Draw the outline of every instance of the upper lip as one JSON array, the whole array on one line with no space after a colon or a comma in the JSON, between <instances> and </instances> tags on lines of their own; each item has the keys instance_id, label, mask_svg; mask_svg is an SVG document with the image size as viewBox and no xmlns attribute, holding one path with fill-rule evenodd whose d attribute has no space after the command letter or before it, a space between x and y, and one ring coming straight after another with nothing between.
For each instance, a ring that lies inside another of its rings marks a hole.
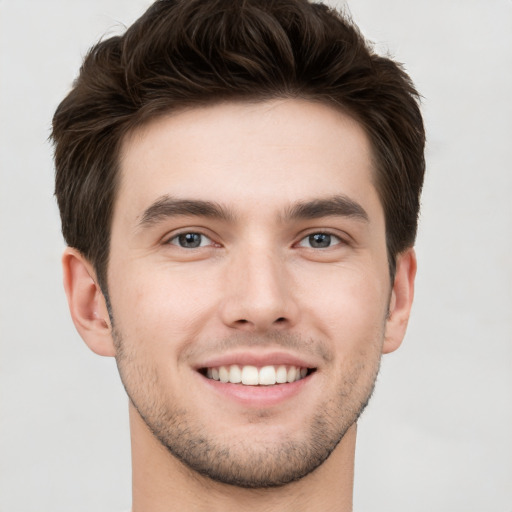
<instances>
[{"instance_id":1,"label":"upper lip","mask_svg":"<svg viewBox=\"0 0 512 512\"><path fill-rule=\"evenodd\" d=\"M243 350L239 351L232 351L228 353L211 357L195 365L195 369L212 368L234 365L245 366L249 365L258 367L283 365L288 366L294 366L304 368L317 368L319 364L310 357L306 358L300 355L282 351L270 351L260 352L254 351Z\"/></svg>"}]
</instances>

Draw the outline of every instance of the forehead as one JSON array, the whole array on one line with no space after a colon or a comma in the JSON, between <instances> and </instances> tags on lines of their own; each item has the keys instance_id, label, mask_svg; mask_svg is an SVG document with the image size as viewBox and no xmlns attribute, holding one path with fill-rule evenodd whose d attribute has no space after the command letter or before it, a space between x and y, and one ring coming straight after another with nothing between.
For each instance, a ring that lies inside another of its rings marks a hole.
<instances>
[{"instance_id":1,"label":"forehead","mask_svg":"<svg viewBox=\"0 0 512 512\"><path fill-rule=\"evenodd\" d=\"M134 131L123 142L120 161L121 174L114 216L130 216L132 223L155 200L165 195L181 198L221 202L233 209L246 214L266 208L286 208L286 204L342 194L360 202L378 199L373 185L372 159L370 143L362 127L348 115L332 107L304 100L274 100L268 102L250 103L244 102L219 104L206 107L199 107L161 117Z\"/></svg>"}]
</instances>

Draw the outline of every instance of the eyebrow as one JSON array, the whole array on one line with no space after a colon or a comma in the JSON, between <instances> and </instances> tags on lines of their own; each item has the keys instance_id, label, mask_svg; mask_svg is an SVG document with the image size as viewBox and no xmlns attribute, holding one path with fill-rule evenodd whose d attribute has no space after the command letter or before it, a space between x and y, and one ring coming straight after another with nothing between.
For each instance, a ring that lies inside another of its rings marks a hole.
<instances>
[{"instance_id":1,"label":"eyebrow","mask_svg":"<svg viewBox=\"0 0 512 512\"><path fill-rule=\"evenodd\" d=\"M329 198L300 202L292 206L285 212L284 219L316 219L328 216L335 216L350 217L365 222L369 222L369 217L367 213L361 205L355 201L344 195L336 195Z\"/></svg>"},{"instance_id":2,"label":"eyebrow","mask_svg":"<svg viewBox=\"0 0 512 512\"><path fill-rule=\"evenodd\" d=\"M139 227L148 226L156 223L166 218L177 216L198 216L222 220L232 220L234 216L231 212L216 202L198 200L178 199L165 195L159 198L146 209L141 216Z\"/></svg>"},{"instance_id":3,"label":"eyebrow","mask_svg":"<svg viewBox=\"0 0 512 512\"><path fill-rule=\"evenodd\" d=\"M226 221L232 221L236 218L232 212L216 202L200 200L178 199L164 195L151 204L143 213L139 222L140 227L150 226L170 217L179 216L188 216L203 217ZM315 219L330 216L351 217L366 222L370 221L368 215L362 206L358 203L344 195L337 195L332 197L299 202L287 209L282 217L283 220Z\"/></svg>"}]
</instances>

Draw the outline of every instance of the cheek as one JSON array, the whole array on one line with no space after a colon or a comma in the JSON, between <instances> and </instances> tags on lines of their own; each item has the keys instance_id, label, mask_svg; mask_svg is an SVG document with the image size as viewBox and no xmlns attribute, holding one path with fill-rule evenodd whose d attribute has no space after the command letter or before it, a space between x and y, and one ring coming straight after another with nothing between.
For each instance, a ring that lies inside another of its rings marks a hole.
<instances>
[{"instance_id":1,"label":"cheek","mask_svg":"<svg viewBox=\"0 0 512 512\"><path fill-rule=\"evenodd\" d=\"M353 268L331 269L323 276L319 276L318 282L324 284L315 291L304 287L301 292L304 309L310 317L315 319L316 327L330 338L341 342L345 345L352 345L362 348L369 342L376 340L381 340L387 314L389 297L389 283L381 278L381 274L369 272L367 267L363 269Z\"/></svg>"},{"instance_id":2,"label":"cheek","mask_svg":"<svg viewBox=\"0 0 512 512\"><path fill-rule=\"evenodd\" d=\"M317 310L322 315L317 323L324 329L324 333L332 342L336 358L335 388L342 394L341 398L356 408L360 407L360 402L364 402L371 392L378 372L384 339L388 300L387 284L375 278L365 278L355 277L351 279L345 274L343 281L338 281L329 290L330 300L324 297L322 307Z\"/></svg>"},{"instance_id":3,"label":"cheek","mask_svg":"<svg viewBox=\"0 0 512 512\"><path fill-rule=\"evenodd\" d=\"M144 271L126 273L131 279L112 279L111 299L115 323L124 334L124 338L135 339L138 343L151 344L154 350L168 348L169 344L187 343L197 335L200 325L204 325L204 319L214 311L213 299L218 293L215 278L205 279L200 272L182 272L163 266L154 266Z\"/></svg>"}]
</instances>

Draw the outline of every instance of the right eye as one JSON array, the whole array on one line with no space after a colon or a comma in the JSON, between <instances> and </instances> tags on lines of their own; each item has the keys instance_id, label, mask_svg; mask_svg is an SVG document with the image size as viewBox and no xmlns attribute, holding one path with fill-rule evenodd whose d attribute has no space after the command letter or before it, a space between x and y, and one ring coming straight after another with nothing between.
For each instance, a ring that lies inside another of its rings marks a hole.
<instances>
[{"instance_id":1,"label":"right eye","mask_svg":"<svg viewBox=\"0 0 512 512\"><path fill-rule=\"evenodd\" d=\"M170 239L167 243L178 246L182 248L189 249L193 249L208 246L213 244L212 240L200 233L194 232L184 232L176 235Z\"/></svg>"}]
</instances>

